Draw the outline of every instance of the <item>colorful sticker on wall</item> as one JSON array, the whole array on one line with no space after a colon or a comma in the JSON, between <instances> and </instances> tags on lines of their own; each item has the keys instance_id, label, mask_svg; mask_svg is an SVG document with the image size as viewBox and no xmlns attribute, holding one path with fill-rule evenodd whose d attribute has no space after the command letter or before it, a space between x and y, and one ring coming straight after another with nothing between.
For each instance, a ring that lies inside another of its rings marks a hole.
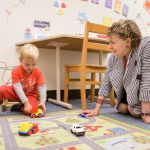
<instances>
[{"instance_id":1,"label":"colorful sticker on wall","mask_svg":"<svg viewBox=\"0 0 150 150\"><path fill-rule=\"evenodd\" d=\"M9 8L4 11L7 13L7 17L9 17L15 9L21 5L25 5L25 0L18 0L18 2L17 0L15 4L14 4Z\"/></svg>"},{"instance_id":2,"label":"colorful sticker on wall","mask_svg":"<svg viewBox=\"0 0 150 150\"><path fill-rule=\"evenodd\" d=\"M146 11L150 14L150 0L145 0L144 3L144 7Z\"/></svg>"},{"instance_id":3,"label":"colorful sticker on wall","mask_svg":"<svg viewBox=\"0 0 150 150\"><path fill-rule=\"evenodd\" d=\"M103 16L102 20L102 24L106 26L111 26L112 24L112 18L107 16Z\"/></svg>"},{"instance_id":4,"label":"colorful sticker on wall","mask_svg":"<svg viewBox=\"0 0 150 150\"><path fill-rule=\"evenodd\" d=\"M91 0L91 3L98 4L99 4L99 0Z\"/></svg>"},{"instance_id":5,"label":"colorful sticker on wall","mask_svg":"<svg viewBox=\"0 0 150 150\"><path fill-rule=\"evenodd\" d=\"M33 37L31 27L27 22L25 29L24 36L24 40L31 40Z\"/></svg>"},{"instance_id":6,"label":"colorful sticker on wall","mask_svg":"<svg viewBox=\"0 0 150 150\"><path fill-rule=\"evenodd\" d=\"M55 1L53 6L55 11L58 15L63 15L65 11L66 7L66 6L65 2L61 2Z\"/></svg>"},{"instance_id":7,"label":"colorful sticker on wall","mask_svg":"<svg viewBox=\"0 0 150 150\"><path fill-rule=\"evenodd\" d=\"M105 0L105 7L108 8L112 9L112 0Z\"/></svg>"},{"instance_id":8,"label":"colorful sticker on wall","mask_svg":"<svg viewBox=\"0 0 150 150\"><path fill-rule=\"evenodd\" d=\"M126 17L128 16L129 6L125 4L123 4L122 15Z\"/></svg>"},{"instance_id":9,"label":"colorful sticker on wall","mask_svg":"<svg viewBox=\"0 0 150 150\"><path fill-rule=\"evenodd\" d=\"M115 12L120 13L121 9L121 0L115 0L115 7L114 8Z\"/></svg>"},{"instance_id":10,"label":"colorful sticker on wall","mask_svg":"<svg viewBox=\"0 0 150 150\"><path fill-rule=\"evenodd\" d=\"M78 15L77 19L82 23L85 23L87 20L86 14L83 12L79 12Z\"/></svg>"},{"instance_id":11,"label":"colorful sticker on wall","mask_svg":"<svg viewBox=\"0 0 150 150\"><path fill-rule=\"evenodd\" d=\"M34 23L34 38L37 38L35 39L39 38L43 38L49 36L50 31L49 33L50 29L50 22L44 21L35 20Z\"/></svg>"}]
</instances>

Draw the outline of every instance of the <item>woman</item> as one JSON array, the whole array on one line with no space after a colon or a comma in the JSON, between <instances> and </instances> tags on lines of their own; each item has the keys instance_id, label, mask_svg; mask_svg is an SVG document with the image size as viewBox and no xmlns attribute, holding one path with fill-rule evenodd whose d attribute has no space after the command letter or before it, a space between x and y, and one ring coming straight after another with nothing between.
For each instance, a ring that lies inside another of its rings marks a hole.
<instances>
[{"instance_id":1,"label":"woman","mask_svg":"<svg viewBox=\"0 0 150 150\"><path fill-rule=\"evenodd\" d=\"M109 60L107 69L106 73L104 77L102 86L100 87L99 94L96 106L94 110L86 110L80 113L87 113L86 117L87 116L97 116L101 108L102 104L105 100L106 97L109 97L112 86L115 91L117 98L116 105L117 103L117 108L120 113L129 113L135 117L141 117L145 123L150 123L150 36L142 39L141 34L139 28L134 21L130 20L121 20L114 23L108 30L107 36L109 37L110 41L110 49L113 51Z\"/></svg>"}]
</instances>

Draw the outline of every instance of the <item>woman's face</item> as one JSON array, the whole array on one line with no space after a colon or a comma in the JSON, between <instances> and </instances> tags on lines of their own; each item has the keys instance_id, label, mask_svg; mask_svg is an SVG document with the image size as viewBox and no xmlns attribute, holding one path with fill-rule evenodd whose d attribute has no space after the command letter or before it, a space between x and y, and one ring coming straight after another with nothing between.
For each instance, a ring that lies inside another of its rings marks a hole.
<instances>
[{"instance_id":1,"label":"woman's face","mask_svg":"<svg viewBox=\"0 0 150 150\"><path fill-rule=\"evenodd\" d=\"M124 40L120 38L116 35L112 35L110 38L110 48L115 56L120 57L126 56L127 58L129 56L131 49L131 38L126 38L128 39Z\"/></svg>"}]
</instances>

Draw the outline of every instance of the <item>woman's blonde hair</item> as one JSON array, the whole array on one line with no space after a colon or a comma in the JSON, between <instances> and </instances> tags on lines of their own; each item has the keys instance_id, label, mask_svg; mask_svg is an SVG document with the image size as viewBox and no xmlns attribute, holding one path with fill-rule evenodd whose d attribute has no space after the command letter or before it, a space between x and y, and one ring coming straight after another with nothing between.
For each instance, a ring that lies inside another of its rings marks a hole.
<instances>
[{"instance_id":1,"label":"woman's blonde hair","mask_svg":"<svg viewBox=\"0 0 150 150\"><path fill-rule=\"evenodd\" d=\"M33 59L33 61L37 62L37 61L39 57L39 51L37 47L31 44L25 44L25 45L21 47L19 52L20 56L20 58L21 62L24 58L28 58Z\"/></svg>"},{"instance_id":2,"label":"woman's blonde hair","mask_svg":"<svg viewBox=\"0 0 150 150\"><path fill-rule=\"evenodd\" d=\"M124 40L128 38L131 38L131 48L137 48L139 45L141 41L142 36L139 28L137 24L132 20L119 20L118 22L114 22L111 27L109 27L107 32L107 36L110 37L113 35L117 35L120 38Z\"/></svg>"}]
</instances>

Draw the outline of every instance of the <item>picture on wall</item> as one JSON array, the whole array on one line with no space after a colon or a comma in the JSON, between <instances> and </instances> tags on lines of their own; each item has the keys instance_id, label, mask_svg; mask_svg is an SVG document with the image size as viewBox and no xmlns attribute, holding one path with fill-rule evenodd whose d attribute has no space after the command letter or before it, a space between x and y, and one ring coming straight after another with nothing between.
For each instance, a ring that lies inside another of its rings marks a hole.
<instances>
[{"instance_id":1,"label":"picture on wall","mask_svg":"<svg viewBox=\"0 0 150 150\"><path fill-rule=\"evenodd\" d=\"M102 25L107 26L111 26L112 24L112 18L108 16L103 16L102 21Z\"/></svg>"},{"instance_id":2,"label":"picture on wall","mask_svg":"<svg viewBox=\"0 0 150 150\"><path fill-rule=\"evenodd\" d=\"M122 15L126 17L128 16L129 6L125 4L123 4Z\"/></svg>"},{"instance_id":3,"label":"picture on wall","mask_svg":"<svg viewBox=\"0 0 150 150\"><path fill-rule=\"evenodd\" d=\"M36 39L43 38L49 36L50 32L50 22L46 21L35 20L34 23L34 38Z\"/></svg>"},{"instance_id":4,"label":"picture on wall","mask_svg":"<svg viewBox=\"0 0 150 150\"><path fill-rule=\"evenodd\" d=\"M99 4L99 0L91 0L91 3L98 4Z\"/></svg>"},{"instance_id":5,"label":"picture on wall","mask_svg":"<svg viewBox=\"0 0 150 150\"><path fill-rule=\"evenodd\" d=\"M108 8L112 9L112 0L105 0L105 7Z\"/></svg>"},{"instance_id":6,"label":"picture on wall","mask_svg":"<svg viewBox=\"0 0 150 150\"><path fill-rule=\"evenodd\" d=\"M115 0L115 4L114 9L116 13L120 13L121 9L121 0Z\"/></svg>"}]
</instances>

